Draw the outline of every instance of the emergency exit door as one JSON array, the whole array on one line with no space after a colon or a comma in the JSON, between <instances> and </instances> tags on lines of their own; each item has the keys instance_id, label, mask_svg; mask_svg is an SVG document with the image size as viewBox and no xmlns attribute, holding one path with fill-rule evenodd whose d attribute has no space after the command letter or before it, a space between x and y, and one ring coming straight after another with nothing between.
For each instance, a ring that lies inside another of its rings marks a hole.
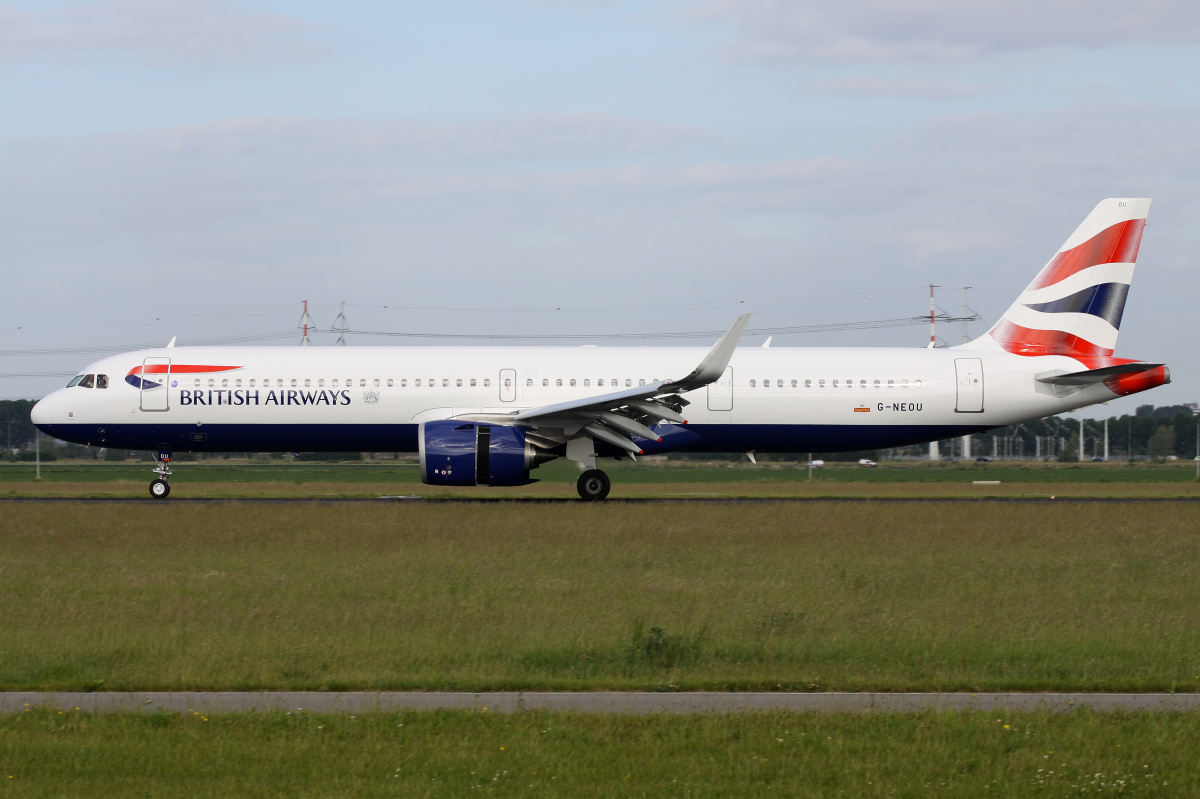
<instances>
[{"instance_id":1,"label":"emergency exit door","mask_svg":"<svg viewBox=\"0 0 1200 799\"><path fill-rule=\"evenodd\" d=\"M978 413L984 411L984 389L982 360L975 358L955 359L955 365L957 381L957 393L956 412L965 413Z\"/></svg>"},{"instance_id":2,"label":"emergency exit door","mask_svg":"<svg viewBox=\"0 0 1200 799\"><path fill-rule=\"evenodd\" d=\"M512 402L516 400L516 388L517 374L515 369L501 369L499 375L499 397L502 402Z\"/></svg>"},{"instance_id":3,"label":"emergency exit door","mask_svg":"<svg viewBox=\"0 0 1200 799\"><path fill-rule=\"evenodd\" d=\"M732 367L727 367L722 375L716 382L708 384L708 410L713 411L732 411L733 397L733 386Z\"/></svg>"}]
</instances>

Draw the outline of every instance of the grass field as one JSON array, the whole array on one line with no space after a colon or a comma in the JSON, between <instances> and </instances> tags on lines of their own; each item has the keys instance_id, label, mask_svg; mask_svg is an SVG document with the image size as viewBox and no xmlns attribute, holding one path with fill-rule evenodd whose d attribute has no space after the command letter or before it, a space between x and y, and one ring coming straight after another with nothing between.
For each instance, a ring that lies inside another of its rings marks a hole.
<instances>
[{"instance_id":1,"label":"grass field","mask_svg":"<svg viewBox=\"0 0 1200 799\"><path fill-rule=\"evenodd\" d=\"M701 796L1006 797L1087 795L1194 796L1200 789L1200 718L1193 714L941 714L858 716L791 714L627 717L540 713L504 716L466 711L348 716L270 714L242 716L79 714L39 710L0 719L0 796L92 796L359 796L458 797L467 795L585 797Z\"/></svg>"},{"instance_id":2,"label":"grass field","mask_svg":"<svg viewBox=\"0 0 1200 799\"><path fill-rule=\"evenodd\" d=\"M1096 464L997 463L889 464L871 470L843 464L814 471L814 481L807 480L807 471L792 464L698 463L669 461L632 464L606 463L614 485L612 498L675 497L861 497L866 496L971 497L1002 496L1151 497L1200 497L1193 464ZM388 461L357 464L269 463L206 461L174 464L173 490L176 497L375 497L385 494L475 498L574 498L577 469L568 462L551 462L532 473L542 482L518 488L446 488L421 485L415 463ZM43 465L41 482L33 482L34 468L28 464L0 464L0 496L146 497L151 474L149 464L59 462ZM987 485L974 484L980 480L1001 482Z\"/></svg>"},{"instance_id":3,"label":"grass field","mask_svg":"<svg viewBox=\"0 0 1200 799\"><path fill-rule=\"evenodd\" d=\"M0 687L10 690L420 689L901 690L1200 690L1200 508L1191 504L831 503L728 505L427 505L171 505L10 505L4 507L0 595Z\"/></svg>"}]
</instances>

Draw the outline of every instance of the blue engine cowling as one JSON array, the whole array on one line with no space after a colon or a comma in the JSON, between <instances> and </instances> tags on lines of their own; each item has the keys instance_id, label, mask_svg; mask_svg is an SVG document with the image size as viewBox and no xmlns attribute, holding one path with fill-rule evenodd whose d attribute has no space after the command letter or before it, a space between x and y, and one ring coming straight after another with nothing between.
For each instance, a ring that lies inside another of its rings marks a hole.
<instances>
[{"instance_id":1,"label":"blue engine cowling","mask_svg":"<svg viewBox=\"0 0 1200 799\"><path fill-rule=\"evenodd\" d=\"M528 484L537 481L529 478L530 470L555 457L552 453L537 448L527 441L524 429L514 426L447 420L420 423L418 436L421 480L424 484L462 486L480 485L511 486Z\"/></svg>"}]
</instances>

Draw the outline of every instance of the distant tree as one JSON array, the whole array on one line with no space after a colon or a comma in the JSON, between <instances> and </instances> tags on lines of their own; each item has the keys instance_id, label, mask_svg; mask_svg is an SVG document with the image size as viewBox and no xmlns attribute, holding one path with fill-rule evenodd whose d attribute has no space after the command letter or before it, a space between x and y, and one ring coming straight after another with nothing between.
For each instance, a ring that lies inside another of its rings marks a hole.
<instances>
[{"instance_id":1,"label":"distant tree","mask_svg":"<svg viewBox=\"0 0 1200 799\"><path fill-rule=\"evenodd\" d=\"M1058 452L1056 460L1060 462L1071 462L1079 460L1079 451L1080 441L1079 434L1077 431L1071 433L1070 437L1066 445Z\"/></svg>"},{"instance_id":2,"label":"distant tree","mask_svg":"<svg viewBox=\"0 0 1200 799\"><path fill-rule=\"evenodd\" d=\"M1161 461L1175 454L1175 431L1173 427L1168 425L1163 425L1158 428L1150 439L1148 445L1148 454L1156 460Z\"/></svg>"},{"instance_id":3,"label":"distant tree","mask_svg":"<svg viewBox=\"0 0 1200 799\"><path fill-rule=\"evenodd\" d=\"M1148 417L1153 415L1154 407L1151 403L1146 405L1142 405L1137 407L1135 415L1138 417Z\"/></svg>"}]
</instances>

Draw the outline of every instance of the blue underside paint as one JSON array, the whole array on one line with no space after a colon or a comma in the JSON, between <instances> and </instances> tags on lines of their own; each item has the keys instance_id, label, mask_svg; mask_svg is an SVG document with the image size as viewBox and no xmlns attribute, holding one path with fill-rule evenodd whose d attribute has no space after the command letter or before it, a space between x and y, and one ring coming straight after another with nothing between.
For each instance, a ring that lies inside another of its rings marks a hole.
<instances>
[{"instance_id":1,"label":"blue underside paint","mask_svg":"<svg viewBox=\"0 0 1200 799\"><path fill-rule=\"evenodd\" d=\"M288 424L222 425L120 425L40 424L42 432L55 438L80 444L137 450L160 450L206 452L307 452L338 451L417 452L418 425ZM981 432L991 428L977 425L712 425L692 424L685 429L701 439L685 449L707 452L831 452L869 450L922 443ZM671 439L661 444L636 439L648 455L685 448L673 446ZM621 454L618 449L598 443L597 454L605 457Z\"/></svg>"}]
</instances>

